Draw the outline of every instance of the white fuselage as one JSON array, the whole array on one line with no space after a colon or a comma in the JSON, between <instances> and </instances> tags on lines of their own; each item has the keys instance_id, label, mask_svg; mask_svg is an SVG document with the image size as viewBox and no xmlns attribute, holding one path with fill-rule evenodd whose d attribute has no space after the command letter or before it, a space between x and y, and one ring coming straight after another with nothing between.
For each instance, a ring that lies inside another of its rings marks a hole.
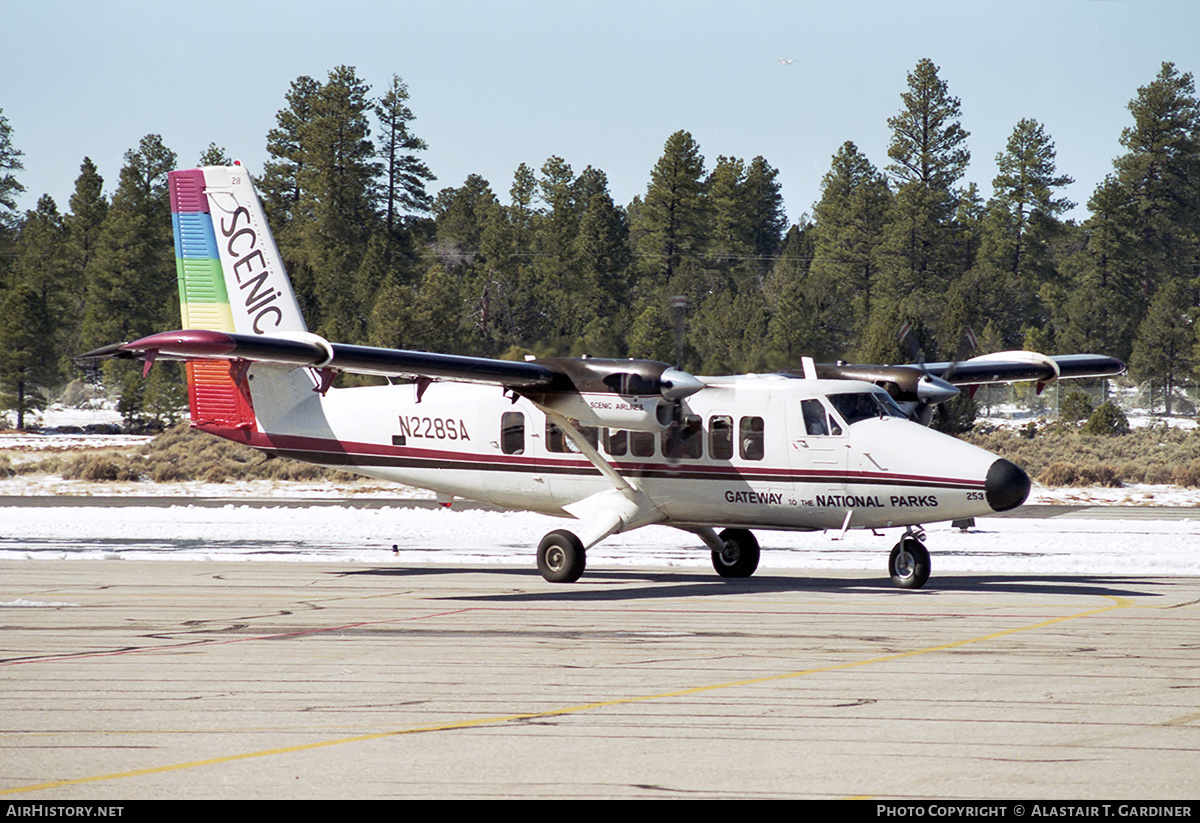
<instances>
[{"instance_id":1,"label":"white fuselage","mask_svg":"<svg viewBox=\"0 0 1200 823\"><path fill-rule=\"evenodd\" d=\"M628 483L651 498L663 524L799 530L901 526L991 514L984 483L997 456L902 418L878 415L847 424L827 398L830 394L879 391L856 381L804 380L775 375L704 378L705 388L682 401L681 424L662 434L595 432L597 451ZM613 483L552 426L534 403L493 386L435 381L419 393L416 383L331 390L322 397L294 370L255 365L250 377L257 431L246 432L201 425L204 430L278 454L504 507L566 516L564 508L611 488ZM827 413L823 434L805 419L815 408Z\"/></svg>"}]
</instances>

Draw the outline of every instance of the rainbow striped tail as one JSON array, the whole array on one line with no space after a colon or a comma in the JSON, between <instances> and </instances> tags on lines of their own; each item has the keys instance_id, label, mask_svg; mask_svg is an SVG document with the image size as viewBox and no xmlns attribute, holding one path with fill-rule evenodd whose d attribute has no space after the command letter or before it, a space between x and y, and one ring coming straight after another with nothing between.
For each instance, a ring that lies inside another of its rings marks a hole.
<instances>
[{"instance_id":1,"label":"rainbow striped tail","mask_svg":"<svg viewBox=\"0 0 1200 823\"><path fill-rule=\"evenodd\" d=\"M179 170L168 174L183 328L248 334L305 333L306 326L249 175L241 166ZM255 431L255 416L244 363L215 360L193 360L186 363L192 424Z\"/></svg>"}]
</instances>

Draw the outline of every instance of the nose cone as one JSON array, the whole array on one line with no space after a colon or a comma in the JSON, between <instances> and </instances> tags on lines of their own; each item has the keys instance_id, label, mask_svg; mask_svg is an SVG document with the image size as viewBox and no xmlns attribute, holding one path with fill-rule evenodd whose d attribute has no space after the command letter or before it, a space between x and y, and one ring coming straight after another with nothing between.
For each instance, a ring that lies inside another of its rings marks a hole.
<instances>
[{"instance_id":1,"label":"nose cone","mask_svg":"<svg viewBox=\"0 0 1200 823\"><path fill-rule=\"evenodd\" d=\"M1019 466L1003 458L996 460L989 468L985 483L985 492L987 501L994 511L1001 512L1015 508L1024 503L1031 489L1031 484L1027 474Z\"/></svg>"}]
</instances>

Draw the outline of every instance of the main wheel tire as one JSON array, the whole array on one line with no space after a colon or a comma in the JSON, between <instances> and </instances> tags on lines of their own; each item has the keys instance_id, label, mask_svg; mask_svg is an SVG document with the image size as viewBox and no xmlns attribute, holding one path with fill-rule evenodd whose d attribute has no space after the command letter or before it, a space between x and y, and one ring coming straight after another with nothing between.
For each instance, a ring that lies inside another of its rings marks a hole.
<instances>
[{"instance_id":1,"label":"main wheel tire","mask_svg":"<svg viewBox=\"0 0 1200 823\"><path fill-rule=\"evenodd\" d=\"M586 563L586 553L582 543L576 535L566 530L554 530L546 535L539 544L537 556L537 568L547 582L568 583L577 581L584 572Z\"/></svg>"},{"instance_id":2,"label":"main wheel tire","mask_svg":"<svg viewBox=\"0 0 1200 823\"><path fill-rule=\"evenodd\" d=\"M914 589L921 588L928 580L931 570L930 556L926 548L920 541L910 537L905 537L893 548L889 560L889 573L895 585L901 588Z\"/></svg>"},{"instance_id":3,"label":"main wheel tire","mask_svg":"<svg viewBox=\"0 0 1200 823\"><path fill-rule=\"evenodd\" d=\"M720 576L728 578L748 578L756 571L760 558L760 546L751 531L740 529L725 529L718 536L726 547L721 551L712 550L712 560L714 568Z\"/></svg>"}]
</instances>

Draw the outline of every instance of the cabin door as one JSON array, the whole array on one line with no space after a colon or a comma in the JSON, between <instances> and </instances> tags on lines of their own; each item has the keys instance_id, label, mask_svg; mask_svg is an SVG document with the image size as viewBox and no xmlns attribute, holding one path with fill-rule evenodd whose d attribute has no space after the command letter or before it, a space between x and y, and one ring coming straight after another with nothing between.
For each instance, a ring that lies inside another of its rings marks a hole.
<instances>
[{"instance_id":1,"label":"cabin door","mask_svg":"<svg viewBox=\"0 0 1200 823\"><path fill-rule=\"evenodd\" d=\"M846 478L850 451L847 434L819 398L790 401L787 409L788 460L797 484L797 492L804 505L826 507L831 501L817 499L844 495L846 491Z\"/></svg>"}]
</instances>

